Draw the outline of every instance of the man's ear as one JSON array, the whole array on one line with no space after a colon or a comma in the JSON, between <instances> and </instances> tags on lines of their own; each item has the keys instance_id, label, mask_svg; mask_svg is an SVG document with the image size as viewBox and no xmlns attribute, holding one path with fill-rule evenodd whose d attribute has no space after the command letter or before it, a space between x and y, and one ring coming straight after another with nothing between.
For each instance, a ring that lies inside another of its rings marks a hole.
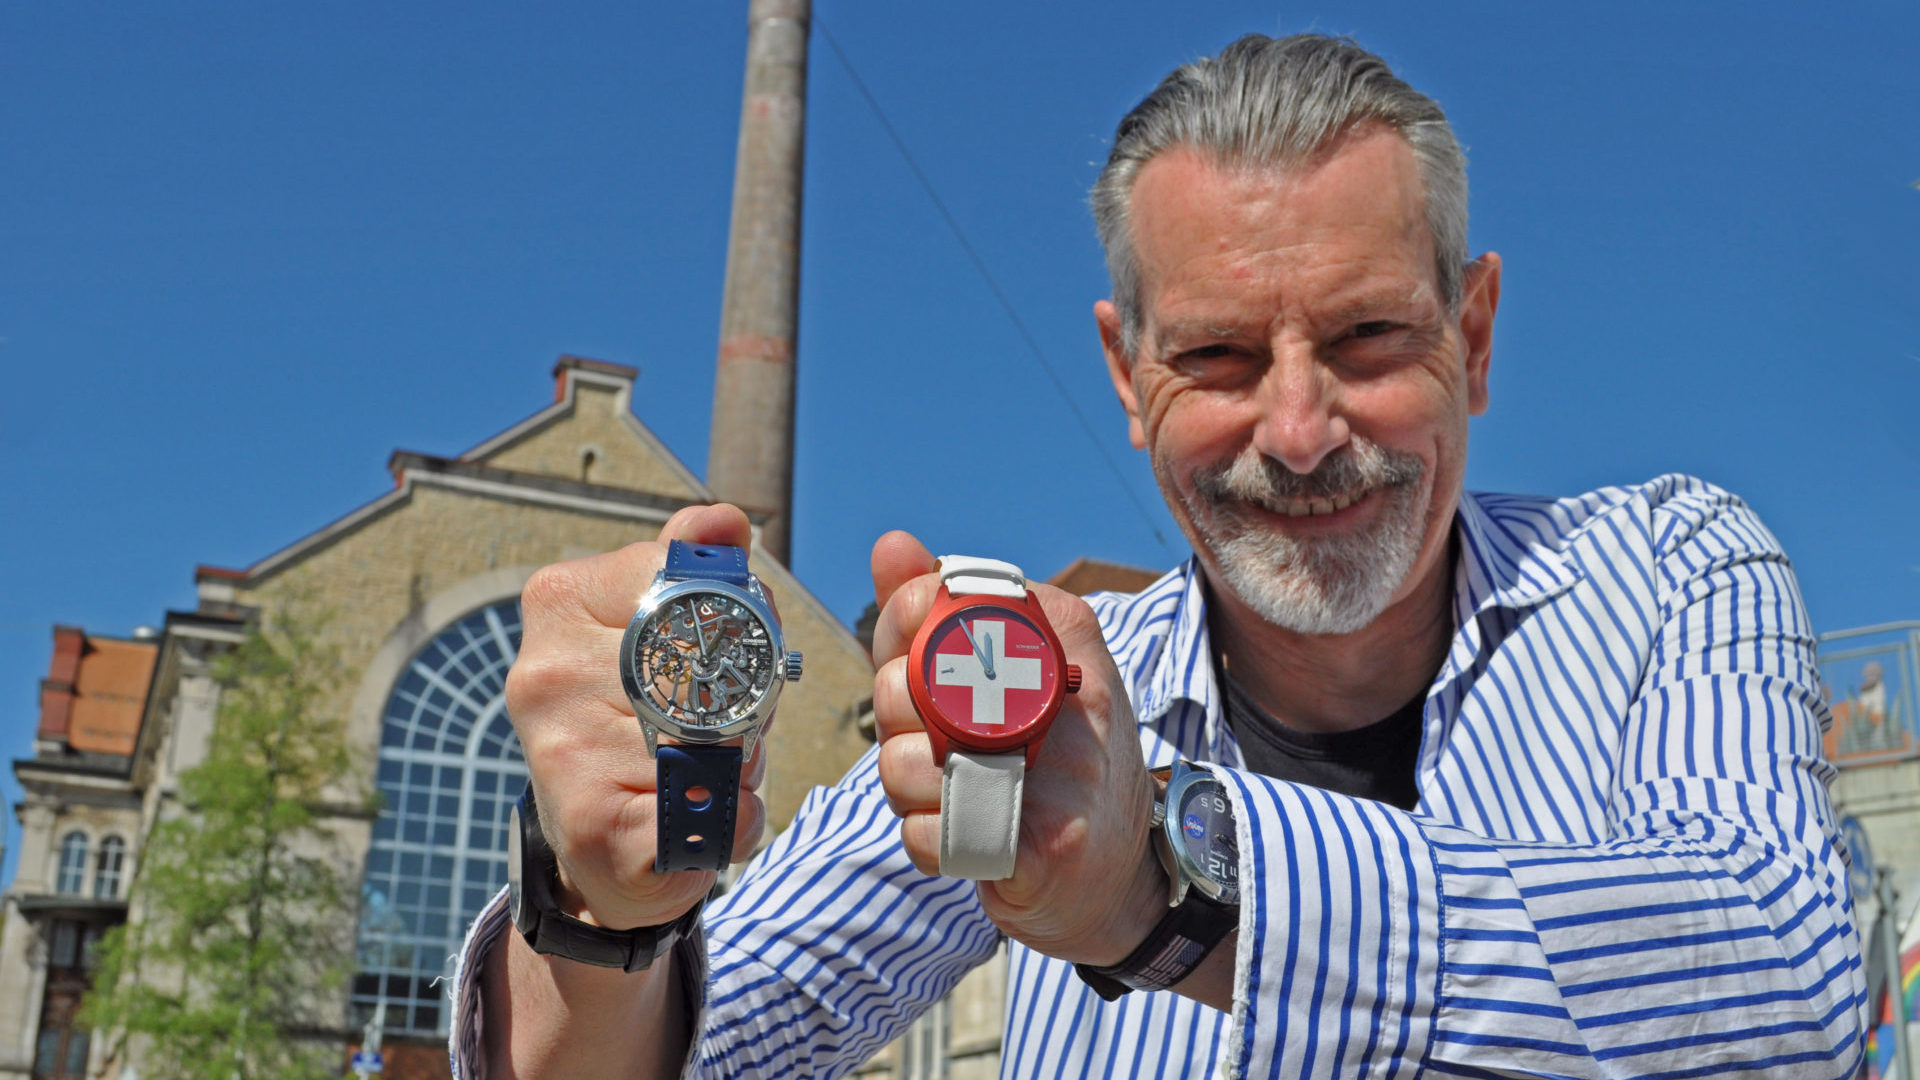
<instances>
[{"instance_id":1,"label":"man's ear","mask_svg":"<svg viewBox=\"0 0 1920 1080\"><path fill-rule=\"evenodd\" d=\"M1489 404L1489 373L1494 323L1500 296L1502 262L1498 254L1489 252L1474 260L1466 269L1465 294L1461 304L1460 326L1466 350L1465 358L1469 412L1475 416L1485 414Z\"/></svg>"},{"instance_id":2,"label":"man's ear","mask_svg":"<svg viewBox=\"0 0 1920 1080\"><path fill-rule=\"evenodd\" d=\"M1129 438L1134 449L1146 449L1146 441L1132 379L1133 362L1124 345L1120 316L1114 304L1107 300L1100 300L1093 306L1104 354L1115 391L1129 419Z\"/></svg>"}]
</instances>

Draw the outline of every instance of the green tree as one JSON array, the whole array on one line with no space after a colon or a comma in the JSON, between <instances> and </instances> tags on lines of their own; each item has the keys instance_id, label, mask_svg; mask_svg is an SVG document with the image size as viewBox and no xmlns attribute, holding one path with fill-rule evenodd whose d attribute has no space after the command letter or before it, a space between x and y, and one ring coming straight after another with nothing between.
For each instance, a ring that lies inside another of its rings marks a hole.
<instances>
[{"instance_id":1,"label":"green tree","mask_svg":"<svg viewBox=\"0 0 1920 1080\"><path fill-rule=\"evenodd\" d=\"M131 1048L143 1075L188 1080L299 1080L340 1076L342 1045L328 1034L339 1024L340 988L351 960L353 932L347 875L327 821L347 798L352 810L366 810L371 798L348 753L342 721L329 714L341 673L337 650L325 643L324 618L301 614L311 609L289 603L213 664L221 699L204 761L179 775L179 808L162 810L146 841L130 895L132 920L102 939L96 979L81 1016L123 1061Z\"/></svg>"}]
</instances>

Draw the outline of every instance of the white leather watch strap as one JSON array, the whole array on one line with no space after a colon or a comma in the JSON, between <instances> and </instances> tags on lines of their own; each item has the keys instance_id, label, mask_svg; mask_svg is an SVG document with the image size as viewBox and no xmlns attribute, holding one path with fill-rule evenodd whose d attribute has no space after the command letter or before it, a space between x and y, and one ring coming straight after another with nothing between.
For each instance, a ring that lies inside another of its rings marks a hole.
<instances>
[{"instance_id":1,"label":"white leather watch strap","mask_svg":"<svg viewBox=\"0 0 1920 1080\"><path fill-rule=\"evenodd\" d=\"M944 769L941 806L941 874L972 880L1002 880L1013 874L1017 849L1025 762L1024 750L1006 754L977 754L955 749L948 753Z\"/></svg>"},{"instance_id":2,"label":"white leather watch strap","mask_svg":"<svg viewBox=\"0 0 1920 1080\"><path fill-rule=\"evenodd\" d=\"M941 579L953 596L978 595L992 595L1022 600L1027 594L1027 583L1019 566L999 560L957 555L946 555L939 559Z\"/></svg>"}]
</instances>

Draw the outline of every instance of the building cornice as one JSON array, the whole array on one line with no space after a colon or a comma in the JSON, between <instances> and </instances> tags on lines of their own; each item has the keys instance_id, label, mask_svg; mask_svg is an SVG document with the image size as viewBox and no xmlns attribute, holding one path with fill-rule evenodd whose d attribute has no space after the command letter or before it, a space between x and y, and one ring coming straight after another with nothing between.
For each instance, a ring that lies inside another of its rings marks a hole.
<instances>
[{"instance_id":1,"label":"building cornice","mask_svg":"<svg viewBox=\"0 0 1920 1080\"><path fill-rule=\"evenodd\" d=\"M37 758L17 759L13 762L16 777L24 788L35 783L85 788L105 793L123 794L134 790L131 778L131 757L121 758L118 764L49 761Z\"/></svg>"}]
</instances>

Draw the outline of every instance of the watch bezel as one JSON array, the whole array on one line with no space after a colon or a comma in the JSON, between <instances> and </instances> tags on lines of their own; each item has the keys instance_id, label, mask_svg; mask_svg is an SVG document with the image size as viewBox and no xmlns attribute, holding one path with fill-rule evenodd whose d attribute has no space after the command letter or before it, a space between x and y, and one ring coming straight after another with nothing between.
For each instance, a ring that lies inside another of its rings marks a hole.
<instances>
[{"instance_id":1,"label":"watch bezel","mask_svg":"<svg viewBox=\"0 0 1920 1080\"><path fill-rule=\"evenodd\" d=\"M1029 591L1023 599L982 594L954 597L943 583L930 614L921 625L910 648L908 678L910 697L919 716L932 728L938 728L934 742L936 764L943 764L948 745L975 753L1005 753L1029 747L1042 739L1066 698L1069 677L1065 651L1058 634ZM925 680L926 657L936 630L958 615L974 608L992 608L1013 613L1036 627L1047 644L1057 674L1045 703L1036 718L1007 732L989 737L961 726L940 709Z\"/></svg>"},{"instance_id":2,"label":"watch bezel","mask_svg":"<svg viewBox=\"0 0 1920 1080\"><path fill-rule=\"evenodd\" d=\"M751 756L751 738L765 722L788 679L788 655L780 625L758 588L705 579L667 581L662 574L644 594L621 639L620 672L623 687L645 732L649 755L657 755L656 731L663 731L682 743L713 746L744 735L750 738L745 752ZM633 655L643 627L663 606L694 594L714 594L738 602L758 619L768 633L774 668L768 689L747 715L722 725L708 727L687 725L655 708L639 682Z\"/></svg>"},{"instance_id":3,"label":"watch bezel","mask_svg":"<svg viewBox=\"0 0 1920 1080\"><path fill-rule=\"evenodd\" d=\"M1175 765L1170 772L1159 815L1163 848L1181 879L1207 899L1226 906L1237 906L1240 898L1238 884L1229 885L1216 881L1188 852L1182 836L1179 810L1190 793L1202 785L1212 785L1225 798L1226 786L1208 770L1192 767L1183 762ZM1237 814L1228 798L1229 811L1237 832ZM1238 838L1236 834L1235 850L1238 855Z\"/></svg>"}]
</instances>

